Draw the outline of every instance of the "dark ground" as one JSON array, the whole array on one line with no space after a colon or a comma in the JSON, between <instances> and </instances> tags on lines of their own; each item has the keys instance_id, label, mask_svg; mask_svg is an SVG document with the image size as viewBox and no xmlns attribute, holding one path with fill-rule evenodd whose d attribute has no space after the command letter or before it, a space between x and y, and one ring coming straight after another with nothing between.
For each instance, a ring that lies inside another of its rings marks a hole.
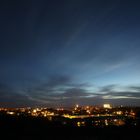
<instances>
[{"instance_id":1,"label":"dark ground","mask_svg":"<svg viewBox=\"0 0 140 140\"><path fill-rule=\"evenodd\" d=\"M58 125L54 123L53 126L51 123L51 125L45 121L41 119L21 118L12 118L1 117L0 120L0 140L10 139L15 140L13 139L22 140L57 140L61 139L70 140L107 140L140 140L140 128L139 126L135 127L126 126L124 127L115 127L101 128L85 127L81 128L73 127L63 127Z\"/></svg>"},{"instance_id":2,"label":"dark ground","mask_svg":"<svg viewBox=\"0 0 140 140\"><path fill-rule=\"evenodd\" d=\"M117 140L140 140L140 131L137 129L128 129L130 128L123 129L117 128L113 129L108 128L100 129L95 129L83 128L85 129L79 128L55 128L43 129L38 127L38 128L34 129L36 128L27 129L29 128L22 130L24 129L8 129L10 130L5 129L1 130L1 138L5 139L9 139L28 140L36 139L41 140L48 140L46 139L56 140L60 139L73 140L77 139L78 140Z\"/></svg>"}]
</instances>

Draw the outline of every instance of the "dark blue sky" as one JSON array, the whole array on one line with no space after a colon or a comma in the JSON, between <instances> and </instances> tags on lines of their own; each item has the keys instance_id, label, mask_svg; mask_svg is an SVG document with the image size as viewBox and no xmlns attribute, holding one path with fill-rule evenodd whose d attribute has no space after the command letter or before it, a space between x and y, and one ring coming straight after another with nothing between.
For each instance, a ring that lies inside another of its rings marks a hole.
<instances>
[{"instance_id":1,"label":"dark blue sky","mask_svg":"<svg viewBox=\"0 0 140 140\"><path fill-rule=\"evenodd\" d=\"M113 104L140 105L140 22L140 2L137 0L85 0L19 0L6 0L0 3L0 76L0 106L68 106L77 103L82 105L89 104L100 104L108 102Z\"/></svg>"}]
</instances>

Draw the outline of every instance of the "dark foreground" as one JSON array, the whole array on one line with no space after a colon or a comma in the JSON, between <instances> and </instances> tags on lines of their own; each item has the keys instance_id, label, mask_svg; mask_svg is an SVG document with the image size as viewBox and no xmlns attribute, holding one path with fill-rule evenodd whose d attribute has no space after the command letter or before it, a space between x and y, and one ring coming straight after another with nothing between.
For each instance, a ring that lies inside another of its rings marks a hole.
<instances>
[{"instance_id":1,"label":"dark foreground","mask_svg":"<svg viewBox=\"0 0 140 140\"><path fill-rule=\"evenodd\" d=\"M140 140L140 129L139 125L137 126L131 126L113 127L115 126L109 127L100 128L86 127L80 127L60 126L55 123L53 125L48 124L46 121L38 119L28 119L30 118L18 119L18 120L13 118L7 119L9 118L1 118L0 123L0 139L3 140L7 139L12 140L16 139L19 140L57 140L61 139L70 140L107 140Z\"/></svg>"},{"instance_id":2,"label":"dark foreground","mask_svg":"<svg viewBox=\"0 0 140 140\"><path fill-rule=\"evenodd\" d=\"M102 128L104 129L99 128L95 129L91 128L55 128L57 127L52 128L48 128L46 129L38 127L39 128L27 128L17 129L17 128L1 130L1 139L10 139L15 140L13 139L24 140L35 140L33 139L43 140L47 139L54 140L62 139L71 140L107 140L140 140L140 137L139 130L135 128L132 129L128 128Z\"/></svg>"}]
</instances>

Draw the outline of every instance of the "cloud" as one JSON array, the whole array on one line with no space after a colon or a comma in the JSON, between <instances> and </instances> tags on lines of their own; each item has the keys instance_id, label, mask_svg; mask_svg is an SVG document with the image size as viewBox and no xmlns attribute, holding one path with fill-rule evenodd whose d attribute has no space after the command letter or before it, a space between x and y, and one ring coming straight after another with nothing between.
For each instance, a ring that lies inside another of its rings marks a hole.
<instances>
[{"instance_id":1,"label":"cloud","mask_svg":"<svg viewBox=\"0 0 140 140\"><path fill-rule=\"evenodd\" d=\"M140 92L129 91L125 91L121 92L113 91L115 92L109 92L103 95L102 96L103 99L134 99L139 100L140 98Z\"/></svg>"},{"instance_id":2,"label":"cloud","mask_svg":"<svg viewBox=\"0 0 140 140\"><path fill-rule=\"evenodd\" d=\"M140 86L131 86L127 88L130 90L132 90L140 92Z\"/></svg>"},{"instance_id":3,"label":"cloud","mask_svg":"<svg viewBox=\"0 0 140 140\"><path fill-rule=\"evenodd\" d=\"M31 87L27 89L24 90L27 91L28 95L35 96L52 96L57 95L58 97L61 93L61 95L66 93L67 91L69 95L70 91L73 95L74 90L78 95L79 89L82 94L83 90L83 88L89 87L90 86L86 83L74 84L76 83L72 82L71 78L68 76L51 76L53 77L48 77L50 78L46 81L43 81L39 83L33 87Z\"/></svg>"},{"instance_id":4,"label":"cloud","mask_svg":"<svg viewBox=\"0 0 140 140\"><path fill-rule=\"evenodd\" d=\"M12 93L6 93L8 94L0 95L0 106L3 107L25 107L35 105L35 103L28 99L29 98L23 95L20 95L16 93L13 95L10 94Z\"/></svg>"},{"instance_id":5,"label":"cloud","mask_svg":"<svg viewBox=\"0 0 140 140\"><path fill-rule=\"evenodd\" d=\"M107 86L101 87L100 92L109 92L113 91L116 86L117 85L109 85Z\"/></svg>"},{"instance_id":6,"label":"cloud","mask_svg":"<svg viewBox=\"0 0 140 140\"><path fill-rule=\"evenodd\" d=\"M100 96L104 99L136 99L136 100L140 99L140 87L136 86L121 87L117 85L107 85L109 86L102 87L100 91L102 94L102 92L105 93Z\"/></svg>"},{"instance_id":7,"label":"cloud","mask_svg":"<svg viewBox=\"0 0 140 140\"><path fill-rule=\"evenodd\" d=\"M47 82L47 83L42 85L41 88L42 89L41 92L36 89L34 89L33 88L32 93L28 93L35 99L38 99L43 103L47 102L51 104L68 105L72 105L76 103L87 104L96 104L103 103L107 101L112 102L112 101L117 103L117 101L119 105L119 100L124 100L124 103L128 103L127 104L131 103L131 100L135 100L135 101L140 99L140 92L128 91L117 91L117 88L115 88L120 86L116 85L110 85L102 87L101 86L98 92L92 92L87 90L88 84L84 84L80 84L80 86L76 85L77 84L72 84L70 80L66 80L65 82L62 82L57 79L57 82L54 81L55 84L53 84L52 80L48 80L52 82ZM47 86L49 85L53 85L54 86ZM68 78L63 78L66 79L70 79ZM82 87L81 85L82 85L84 86ZM40 94L35 94L38 93ZM45 85L45 87L43 86ZM85 86L87 85L87 87ZM121 102L122 104L122 101Z\"/></svg>"},{"instance_id":8,"label":"cloud","mask_svg":"<svg viewBox=\"0 0 140 140\"><path fill-rule=\"evenodd\" d=\"M135 104L140 105L140 94L139 87L131 86L127 87L127 89L134 89L136 90L124 91L118 91L116 87L120 87L117 85L110 85L102 87L99 88L99 91L93 92L95 91L88 90L89 84L85 83L78 84L74 84L72 79L66 76L59 76L57 77L50 77L47 81L43 81L39 83L33 87L29 87L23 90L24 89L17 90L5 84L0 84L0 100L1 106L15 107L28 106L50 106L54 107L59 106L71 106L77 104L77 103L83 105L96 105L106 103L106 102L114 104L124 104L128 105L131 104Z\"/></svg>"},{"instance_id":9,"label":"cloud","mask_svg":"<svg viewBox=\"0 0 140 140\"><path fill-rule=\"evenodd\" d=\"M39 102L34 102L36 101L31 100L31 98L25 94L23 94L23 92L16 91L15 89L5 84L0 84L0 106L3 107L21 107L32 106L36 104L39 104Z\"/></svg>"},{"instance_id":10,"label":"cloud","mask_svg":"<svg viewBox=\"0 0 140 140\"><path fill-rule=\"evenodd\" d=\"M92 93L88 93L85 89L75 88L72 88L68 89L64 92L66 93L61 94L62 97L77 98L80 98L90 96L91 94Z\"/></svg>"}]
</instances>

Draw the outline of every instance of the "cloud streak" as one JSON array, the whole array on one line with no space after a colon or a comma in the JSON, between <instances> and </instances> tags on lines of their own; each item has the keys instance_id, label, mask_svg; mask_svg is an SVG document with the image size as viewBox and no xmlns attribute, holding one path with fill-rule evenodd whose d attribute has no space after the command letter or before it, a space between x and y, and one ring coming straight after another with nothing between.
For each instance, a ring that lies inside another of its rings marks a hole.
<instances>
[{"instance_id":1,"label":"cloud streak","mask_svg":"<svg viewBox=\"0 0 140 140\"><path fill-rule=\"evenodd\" d=\"M125 89L129 89L129 91L126 90L122 91L116 89L120 86L116 85L110 85L102 87L101 87L95 92L87 89L90 87L88 83L74 84L72 81L74 80L67 76L56 76L54 77L50 77L47 81L43 81L34 86L19 90L17 90L6 85L2 84L0 84L0 98L1 106L71 106L77 103L81 104L82 105L91 105L102 104L106 102L108 102L118 104L135 104L140 105L139 100L140 102L140 87L138 86L131 86L125 87Z\"/></svg>"}]
</instances>

